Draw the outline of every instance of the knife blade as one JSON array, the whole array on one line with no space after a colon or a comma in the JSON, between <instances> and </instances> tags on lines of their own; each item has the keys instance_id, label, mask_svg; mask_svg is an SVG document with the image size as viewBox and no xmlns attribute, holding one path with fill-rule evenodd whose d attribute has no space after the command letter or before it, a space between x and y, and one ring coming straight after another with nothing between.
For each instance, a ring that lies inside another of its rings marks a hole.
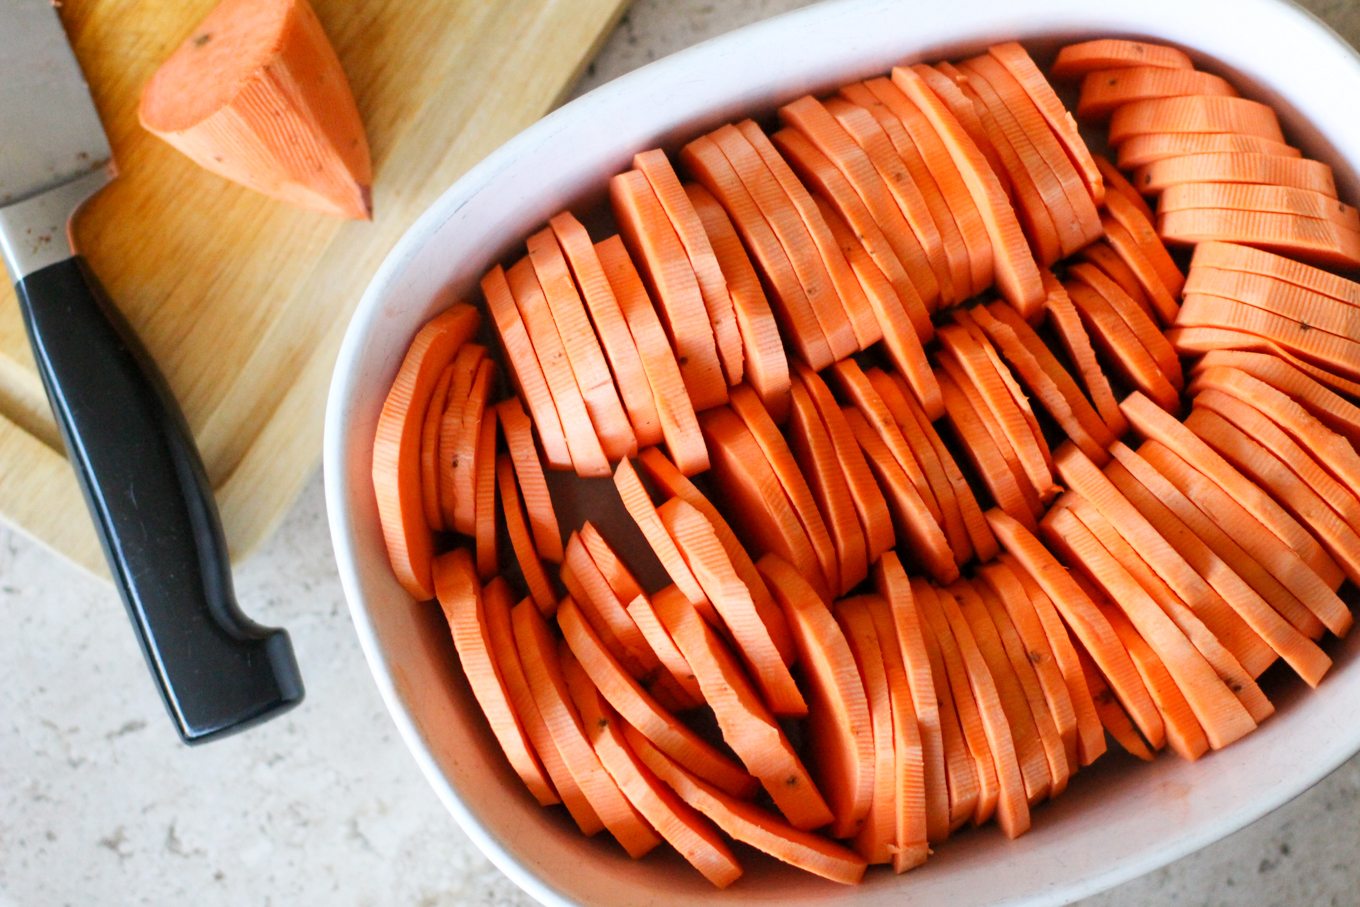
<instances>
[{"instance_id":1,"label":"knife blade","mask_svg":"<svg viewBox=\"0 0 1360 907\"><path fill-rule=\"evenodd\" d=\"M13 280L38 369L113 575L160 693L182 739L191 744L213 739L283 712L300 701L304 691L286 631L261 627L245 617L235 601L226 544L208 479L184 419L158 370L72 243L69 224L75 211L114 177L113 155L85 80L51 0L0 0L0 134L6 137L0 156L0 253Z\"/></svg>"}]
</instances>

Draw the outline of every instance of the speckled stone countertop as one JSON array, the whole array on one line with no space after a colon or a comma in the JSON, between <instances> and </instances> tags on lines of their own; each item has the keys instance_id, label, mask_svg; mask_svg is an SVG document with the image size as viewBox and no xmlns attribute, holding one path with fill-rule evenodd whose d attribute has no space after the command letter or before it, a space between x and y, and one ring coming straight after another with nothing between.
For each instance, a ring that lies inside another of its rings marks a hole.
<instances>
[{"instance_id":1,"label":"speckled stone countertop","mask_svg":"<svg viewBox=\"0 0 1360 907\"><path fill-rule=\"evenodd\" d=\"M0 525L0 767L0 902L10 904L325 904L518 905L530 902L478 853L434 797L399 739L369 678L334 571L318 475L274 537L236 573L240 596L253 618L290 629L309 691L301 709L251 732L191 751L176 742L114 591ZM1231 905L1356 904L1360 899L1360 759L1353 760L1302 797L1237 834L1164 869L1083 903L1096 907L1160 903ZM639 0L587 73L580 90L707 37L802 4L796 0L725 3L696 0ZM1310 0L1305 4L1354 42L1360 39L1360 4L1339 0Z\"/></svg>"}]
</instances>

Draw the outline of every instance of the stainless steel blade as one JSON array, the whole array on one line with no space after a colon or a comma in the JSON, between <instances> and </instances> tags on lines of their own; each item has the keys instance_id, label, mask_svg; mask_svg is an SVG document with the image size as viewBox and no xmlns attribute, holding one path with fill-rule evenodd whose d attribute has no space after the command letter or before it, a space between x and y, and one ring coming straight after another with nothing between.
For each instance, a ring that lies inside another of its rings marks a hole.
<instances>
[{"instance_id":1,"label":"stainless steel blade","mask_svg":"<svg viewBox=\"0 0 1360 907\"><path fill-rule=\"evenodd\" d=\"M85 80L51 0L0 0L0 209L105 167L111 163L111 150Z\"/></svg>"}]
</instances>

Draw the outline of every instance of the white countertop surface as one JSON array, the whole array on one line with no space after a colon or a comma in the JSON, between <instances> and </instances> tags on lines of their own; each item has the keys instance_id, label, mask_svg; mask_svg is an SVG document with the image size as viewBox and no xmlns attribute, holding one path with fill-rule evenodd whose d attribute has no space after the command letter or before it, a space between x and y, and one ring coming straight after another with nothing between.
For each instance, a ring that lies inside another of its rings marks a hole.
<instances>
[{"instance_id":1,"label":"white countertop surface","mask_svg":"<svg viewBox=\"0 0 1360 907\"><path fill-rule=\"evenodd\" d=\"M239 597L251 618L290 630L307 686L307 701L291 714L241 735L192 750L180 745L156 695L115 591L0 524L0 658L0 903L31 904L525 904L531 903L476 851L432 794L394 731L368 675L335 574L317 475L274 537L236 573ZM1115 906L1158 903L1236 905L1355 904L1360 898L1360 761L1358 757L1295 802L1214 846L1084 904ZM581 90L698 40L802 4L797 0L725 3L696 0L639 0L589 69ZM1305 0L1307 5L1354 43L1360 41L1360 5L1341 0Z\"/></svg>"}]
</instances>

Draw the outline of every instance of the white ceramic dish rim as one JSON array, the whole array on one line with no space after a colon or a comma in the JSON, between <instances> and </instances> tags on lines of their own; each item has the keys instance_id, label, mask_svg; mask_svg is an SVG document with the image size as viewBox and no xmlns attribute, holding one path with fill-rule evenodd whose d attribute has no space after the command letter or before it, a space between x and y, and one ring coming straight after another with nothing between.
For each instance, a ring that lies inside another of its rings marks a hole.
<instances>
[{"instance_id":1,"label":"white ceramic dish rim","mask_svg":"<svg viewBox=\"0 0 1360 907\"><path fill-rule=\"evenodd\" d=\"M735 67L750 77L743 91L726 90L726 103L689 110L680 99L667 115L643 114L657 123L637 144L614 138L616 170L648 139L661 142L751 109L866 72L882 70L882 61L932 59L955 46L978 46L1004 39L1040 39L1081 34L1145 35L1195 47L1197 22L1246 33L1235 55L1218 40L1208 42L1217 61L1252 80L1258 76L1250 52L1268 37L1278 51L1295 38L1306 44L1306 58L1331 96L1288 97L1302 118L1292 123L1305 145L1321 143L1337 148L1360 148L1360 131L1324 114L1328 101L1346 102L1360 93L1360 58L1350 46L1303 10L1280 0L1145 0L1135 8L1092 8L1091 0L964 0L920 6L883 0L838 0L780 16L711 40L635 71L561 108L504 145L452 186L410 227L379 268L353 316L338 357L326 413L324 464L329 522L342 583L362 647L387 708L425 776L468 836L514 882L544 904L572 903L562 889L518 860L472 810L441 768L393 675L393 666L367 607L376 585L393 585L385 567L365 573L361 568L382 553L359 529L365 507L355 495L367 495L367 445L374 413L356 413L354 400L371 381L384 388L396 364L390 352L376 367L368 348L383 319L396 318L406 338L437 306L432 286L423 305L386 306L394 294L409 293L423 278L412 273L430 240L487 190L499 186L520 159L531 157L592 114L627 111L631 104L655 101L659 85L675 92L704 79L693 74L716 62L747 61ZM1312 755L1304 770L1273 779L1268 788L1211 819L1198 818L1164 841L1067 878L1019 882L1010 901L1053 903L1088 895L1150 871L1233 832L1302 793L1360 749L1360 725L1332 720L1329 734L1323 728L1329 702L1309 702ZM809 34L851 45L835 53L821 55L796 78L772 76L759 65L783 37ZM570 190L558 185L542 203L544 215L570 200ZM1343 686L1335 676L1313 698L1330 701L1329 692ZM1256 766L1258 759L1231 759L1236 747L1214 758ZM914 37L903 38L890 27L909 24ZM1353 172L1338 172L1341 183L1354 190ZM350 442L360 428L364 443Z\"/></svg>"}]
</instances>

